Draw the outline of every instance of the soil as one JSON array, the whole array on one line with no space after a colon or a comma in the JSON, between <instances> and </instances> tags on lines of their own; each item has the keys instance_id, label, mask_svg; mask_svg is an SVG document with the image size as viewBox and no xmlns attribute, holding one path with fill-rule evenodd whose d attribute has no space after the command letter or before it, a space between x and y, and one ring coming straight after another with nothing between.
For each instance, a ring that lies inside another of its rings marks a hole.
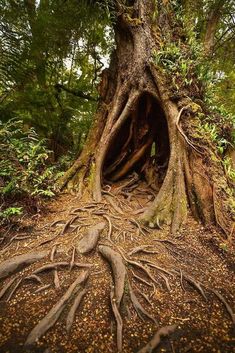
<instances>
[{"instance_id":1,"label":"soil","mask_svg":"<svg viewBox=\"0 0 235 353\"><path fill-rule=\"evenodd\" d=\"M205 227L197 222L189 215L187 222L173 238L168 228L154 229L140 225L138 218L143 210L153 198L153 191L142 181L125 187L126 180L105 188L102 202L94 204L85 194L81 200L70 194L61 194L54 200L50 202L46 213L37 215L30 219L24 218L16 230L12 229L4 236L0 253L1 262L14 256L31 251L48 250L48 256L1 281L0 291L12 278L23 279L9 301L7 299L11 292L12 286L1 300L0 313L0 353L41 352L61 353L96 352L117 352L116 325L110 302L110 289L113 282L111 265L99 253L98 248L99 244L107 245L123 256L131 286L143 308L155 318L156 323L143 315L143 320L138 316L132 304L123 300L120 309L120 313L123 320L123 346L122 351L126 353L137 352L148 343L160 327L177 324L175 332L161 340L156 352L216 352L231 353L235 347L234 324L224 304L211 289L215 290L221 294L230 308L234 305L235 286L234 279L234 244L232 236L227 240L221 231L212 227ZM75 266L58 267L59 287L54 285L55 270L39 273L42 284L24 279L34 271L50 261L50 253L57 244L54 261L70 261L75 253L75 262L92 264L86 285L87 291L78 309L70 333L66 332L66 317L73 302L72 298L56 323L38 340L33 348L26 350L24 344L30 332L58 301L83 270ZM105 221L107 226L101 233L98 245L91 253L82 255L75 250L79 240L85 235L89 227ZM155 283L149 278L146 272L126 261L126 258L144 265L153 276ZM37 293L37 289L47 284L51 285ZM157 269L151 266L152 262L162 269ZM146 252L135 249L142 246ZM201 283L200 289L195 287Z\"/></svg>"}]
</instances>

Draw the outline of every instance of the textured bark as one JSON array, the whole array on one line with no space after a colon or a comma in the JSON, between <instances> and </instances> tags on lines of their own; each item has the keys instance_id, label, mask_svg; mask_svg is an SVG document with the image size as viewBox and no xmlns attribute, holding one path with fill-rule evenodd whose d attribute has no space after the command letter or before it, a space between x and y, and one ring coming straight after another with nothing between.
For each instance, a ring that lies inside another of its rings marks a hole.
<instances>
[{"instance_id":1,"label":"textured bark","mask_svg":"<svg viewBox=\"0 0 235 353\"><path fill-rule=\"evenodd\" d=\"M208 156L192 144L181 127L181 120L185 121L186 116L194 116L192 99L184 104L185 96L190 96L186 86L183 93L179 91L176 99L172 93L170 85L171 79L169 74L161 69L159 65L153 63L153 52L161 48L162 41L166 40L178 43L184 39L180 37L180 31L175 31L175 25L172 19L173 13L167 6L158 9L157 23L153 21L154 3L149 0L144 1L134 0L127 9L124 5L117 10L119 14L114 27L116 38L116 49L112 58L109 70L104 70L103 79L100 85L100 94L101 98L94 125L90 132L87 142L81 155L60 181L60 187L67 186L80 192L85 184L92 193L94 200L100 201L102 196L102 183L106 180L114 182L124 177L133 171L140 173L156 191L156 197L153 203L142 216L142 221L153 227L160 226L165 223L170 225L174 234L186 219L189 206L195 216L206 223L217 222L213 192L213 179L210 175L211 171L207 165ZM221 227L227 232L230 225L224 227L225 221Z\"/></svg>"}]
</instances>

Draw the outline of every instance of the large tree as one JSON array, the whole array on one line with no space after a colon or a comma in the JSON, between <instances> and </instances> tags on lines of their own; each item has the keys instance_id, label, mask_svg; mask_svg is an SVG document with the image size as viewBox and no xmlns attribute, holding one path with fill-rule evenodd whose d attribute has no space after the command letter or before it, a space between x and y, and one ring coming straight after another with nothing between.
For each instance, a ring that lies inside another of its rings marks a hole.
<instances>
[{"instance_id":1,"label":"large tree","mask_svg":"<svg viewBox=\"0 0 235 353\"><path fill-rule=\"evenodd\" d=\"M93 1L87 0L89 4L100 5L109 12L115 34L116 47L112 54L109 69L104 69L99 88L100 98L94 123L82 152L73 165L61 179L58 185L83 192L89 190L96 202L91 201L85 192L82 199L68 197L67 204L63 194L60 202L54 204L56 217L43 215L44 224L34 233L20 237L13 235L1 253L4 261L0 265L0 280L4 281L0 294L0 300L6 298L6 305L1 306L1 326L7 333L1 348L6 351L14 350L18 343L26 339L24 347L19 348L19 352L61 351L112 352L152 352L158 345L162 336L175 332L176 349L171 341L167 342L170 351L209 351L220 350L230 353L232 345L227 322L220 323L226 319L217 305L214 311L212 293L222 303L234 325L235 315L230 305L232 288L232 264L228 255L227 262L219 250L228 250L232 238L216 247L213 241L214 229L206 230L191 219L191 224L172 240L167 229L157 231L149 228L169 223L174 234L186 218L189 207L196 217L207 223L217 223L226 233L231 232L232 215L228 201L231 195L230 174L221 161L225 149L222 143L229 144L231 126L221 115L212 113L206 103L207 93L204 80L208 77L207 63L212 64L222 14L228 11L229 1L198 1L200 6L193 9L194 5L190 0L181 1L171 0ZM65 335L63 326L55 326L53 335L50 330L61 317L62 324L67 314L66 327L68 334L72 328L72 334ZM75 314L86 294L88 299L79 319L75 321ZM153 193L155 198L142 217L143 225L135 218L152 199ZM221 137L218 151L207 134ZM113 325L108 324L113 317L116 322L116 334L117 348L113 343ZM135 171L134 177L107 188L107 184L118 182ZM170 324L159 329L146 346L141 348L159 325L165 325ZM22 289L24 294L9 303L17 291ZM32 296L27 286L40 285ZM147 181L152 190L146 187L146 182L136 180L136 173ZM201 297L193 296L188 284L194 287ZM67 91L71 89L59 83L56 88ZM15 249L14 241L27 240ZM20 312L20 325L15 321ZM207 312L204 299L210 304ZM179 339L182 327L185 336ZM50 270L53 277L43 274ZM104 299L109 292L110 302ZM221 240L219 230L215 238ZM107 269L105 263L110 265L111 273ZM34 295L41 292L40 300ZM66 276L62 280L63 272L67 270ZM194 20L191 15L192 11L196 14ZM10 251L17 253L12 258ZM21 323L24 329L19 333ZM147 324L145 318L153 322ZM52 279L54 288L50 288ZM174 323L180 322L179 328Z\"/></svg>"},{"instance_id":2,"label":"large tree","mask_svg":"<svg viewBox=\"0 0 235 353\"><path fill-rule=\"evenodd\" d=\"M100 201L102 196L102 185L108 181L114 182L126 176L134 170L143 175L156 191L156 198L141 219L151 227L160 226L164 223L170 224L173 234L177 231L186 218L189 206L195 216L205 223L218 223L227 234L231 229L231 216L228 205L227 178L217 152L200 129L201 123L209 118L215 119L205 103L205 88L200 76L200 61L198 57L211 60L224 5L229 6L230 2L220 1L200 3L208 15L203 15L201 7L197 9L198 14L193 21L189 14L192 5L191 1L171 1L133 0L131 1L113 1L110 10L114 15L113 26L115 33L116 47L112 55L110 67L103 72L100 88L100 102L93 127L90 132L82 153L60 181L59 187L67 186L71 189L77 189L81 191L84 185L92 190L94 200ZM217 115L217 121L221 120L224 129L223 134L230 129Z\"/></svg>"}]
</instances>

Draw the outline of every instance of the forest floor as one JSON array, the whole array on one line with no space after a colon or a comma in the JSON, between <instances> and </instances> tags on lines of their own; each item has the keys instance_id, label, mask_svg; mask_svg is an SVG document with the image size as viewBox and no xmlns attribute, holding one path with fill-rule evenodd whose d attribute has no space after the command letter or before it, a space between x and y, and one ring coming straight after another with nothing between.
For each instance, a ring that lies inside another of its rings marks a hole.
<instances>
[{"instance_id":1,"label":"forest floor","mask_svg":"<svg viewBox=\"0 0 235 353\"><path fill-rule=\"evenodd\" d=\"M189 216L187 223L174 238L167 229L151 229L140 225L137 219L155 195L143 182L133 183L126 180L119 184L106 188L102 203L96 204L84 197L80 200L71 194L61 194L47 206L47 212L30 219L23 219L16 231L10 230L2 242L0 250L0 353L41 352L50 353L107 352L117 352L117 344L122 344L122 352L151 352L150 345L143 349L160 328L173 325L171 333L162 339L156 351L177 353L196 352L211 352L232 353L235 346L233 308L235 292L234 269L234 243L232 239L226 240L223 234L217 229L204 227ZM77 292L80 303L69 331L67 317L76 295L70 291L72 283L82 274L88 273L88 279L82 283ZM36 253L35 257L45 252L46 255L40 259L27 262L23 257L13 258L22 254ZM79 250L90 245L91 237L86 238L87 234L95 236L99 243L91 246L92 250L86 254ZM122 301L120 307L117 300L110 303L110 289L113 284L116 298L119 292ZM25 346L25 341L33 343L29 348ZM100 223L99 231L92 227ZM62 303L64 296L67 290L67 299ZM37 324L45 317L41 325ZM42 268L46 263L50 266Z\"/></svg>"}]
</instances>

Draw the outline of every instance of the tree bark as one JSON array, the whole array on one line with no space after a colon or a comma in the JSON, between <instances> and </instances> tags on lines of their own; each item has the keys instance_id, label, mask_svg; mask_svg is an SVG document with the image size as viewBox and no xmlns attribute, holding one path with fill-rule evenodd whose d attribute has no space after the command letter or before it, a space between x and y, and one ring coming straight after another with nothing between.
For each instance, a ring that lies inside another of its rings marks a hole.
<instances>
[{"instance_id":1,"label":"tree bark","mask_svg":"<svg viewBox=\"0 0 235 353\"><path fill-rule=\"evenodd\" d=\"M162 164L167 166L163 183L152 204L142 217L142 221L152 227L159 226L165 223L171 225L172 232L176 233L185 220L190 209L196 217L206 223L217 223L227 232L231 223L225 225L224 216L219 217L224 221L218 222L218 214L224 213L214 211L218 204L214 202L215 197L213 184L212 169L208 167L208 154L195 146L184 133L180 125L182 119L185 123L186 116L192 118L196 115L193 108L195 104L191 98L185 103L185 89L184 95L180 92L176 102L174 98L170 86L170 73L165 72L160 65L153 62L153 51L159 50L164 40L179 42L174 26L172 9L167 5L159 8L157 20L153 20L152 15L156 9L154 3L150 0L143 1L135 0L127 7L117 2L118 14L114 27L116 39L116 48L112 58L109 70L105 70L100 87L100 102L94 124L82 153L60 181L59 185L60 189L66 185L71 189L81 191L84 184L92 193L94 200L100 201L102 197L102 185L104 178L113 181L119 180L129 173L135 170L145 175L145 168L153 168ZM150 154L154 143L156 147L154 157ZM155 164L151 162L153 157Z\"/></svg>"},{"instance_id":2,"label":"tree bark","mask_svg":"<svg viewBox=\"0 0 235 353\"><path fill-rule=\"evenodd\" d=\"M218 24L222 15L222 9L226 2L225 0L219 0L212 4L212 5L209 12L207 21L206 26L204 41L204 51L206 56L210 56L212 55L215 44L216 37L215 36L218 29Z\"/></svg>"}]
</instances>

